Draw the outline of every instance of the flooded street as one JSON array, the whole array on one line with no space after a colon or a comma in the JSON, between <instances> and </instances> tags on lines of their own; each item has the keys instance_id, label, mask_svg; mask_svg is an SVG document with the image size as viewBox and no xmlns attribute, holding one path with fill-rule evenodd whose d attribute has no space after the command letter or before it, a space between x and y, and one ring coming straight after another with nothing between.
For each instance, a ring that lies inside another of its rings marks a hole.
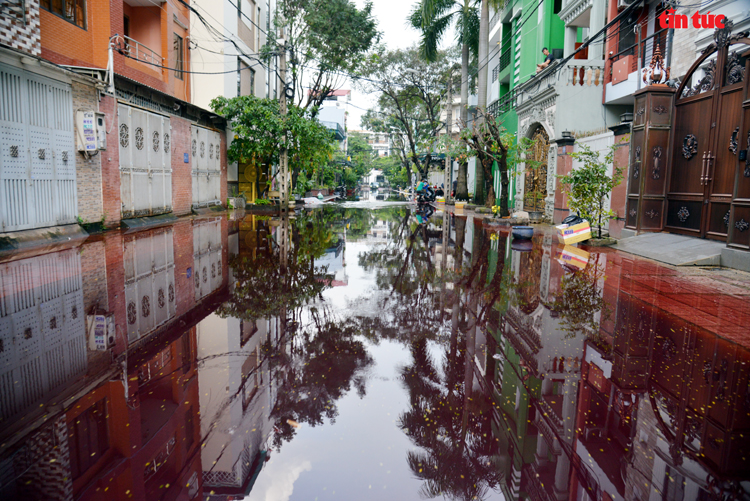
<instances>
[{"instance_id":1,"label":"flooded street","mask_svg":"<svg viewBox=\"0 0 750 501\"><path fill-rule=\"evenodd\" d=\"M288 216L237 213L182 219L167 226L132 232L109 232L36 255L17 255L0 266L0 500L415 500L748 500L750 495L750 288L746 273L717 268L671 267L610 249L560 245L553 227L537 225L532 240L514 240L507 228L477 217L438 211L423 225L407 204L370 201L326 206Z\"/></svg>"}]
</instances>

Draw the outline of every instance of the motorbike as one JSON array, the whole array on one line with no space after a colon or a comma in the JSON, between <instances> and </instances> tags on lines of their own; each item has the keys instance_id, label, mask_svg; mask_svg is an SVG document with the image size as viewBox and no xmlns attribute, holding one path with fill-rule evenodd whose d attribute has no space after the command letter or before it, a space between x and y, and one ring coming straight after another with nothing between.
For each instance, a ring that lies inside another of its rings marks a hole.
<instances>
[{"instance_id":1,"label":"motorbike","mask_svg":"<svg viewBox=\"0 0 750 501\"><path fill-rule=\"evenodd\" d=\"M427 186L417 194L417 204L428 204L436 201L436 197L435 191L431 187Z\"/></svg>"}]
</instances>

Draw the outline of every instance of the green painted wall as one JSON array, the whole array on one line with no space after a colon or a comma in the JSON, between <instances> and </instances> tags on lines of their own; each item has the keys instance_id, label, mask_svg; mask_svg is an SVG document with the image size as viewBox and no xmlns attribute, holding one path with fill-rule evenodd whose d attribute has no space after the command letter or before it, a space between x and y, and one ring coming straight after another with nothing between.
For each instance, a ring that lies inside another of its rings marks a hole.
<instances>
[{"instance_id":1,"label":"green painted wall","mask_svg":"<svg viewBox=\"0 0 750 501\"><path fill-rule=\"evenodd\" d=\"M506 8L515 11L520 7L523 12L510 22L502 24L500 55L504 52L508 43L511 47L510 78L509 84L500 84L500 98L519 85L525 82L536 74L536 65L543 61L544 57L540 50L545 47L552 49L562 49L564 44L564 23L554 11L554 0L543 0L540 5L538 0L511 0ZM514 134L518 132L518 117L515 110L510 110L499 118L504 128ZM509 206L514 209L515 178L510 183ZM520 28L520 44L517 34ZM496 169L493 177L498 178ZM505 73L501 72L501 78Z\"/></svg>"}]
</instances>

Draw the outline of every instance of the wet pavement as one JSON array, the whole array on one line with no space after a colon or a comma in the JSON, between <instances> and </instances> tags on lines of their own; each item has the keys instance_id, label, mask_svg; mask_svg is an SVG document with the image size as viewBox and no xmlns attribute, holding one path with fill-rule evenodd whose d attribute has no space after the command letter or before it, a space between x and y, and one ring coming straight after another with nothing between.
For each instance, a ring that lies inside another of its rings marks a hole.
<instances>
[{"instance_id":1,"label":"wet pavement","mask_svg":"<svg viewBox=\"0 0 750 501\"><path fill-rule=\"evenodd\" d=\"M470 215L438 212L421 226L409 205L373 201L298 211L293 218L238 213L178 221L165 227L128 233L110 232L50 253L0 263L0 500L296 500L357 499L688 500L750 499L750 274L710 268L675 268L610 249L560 245L551 227L538 226L531 241L513 240L505 229Z\"/></svg>"}]
</instances>

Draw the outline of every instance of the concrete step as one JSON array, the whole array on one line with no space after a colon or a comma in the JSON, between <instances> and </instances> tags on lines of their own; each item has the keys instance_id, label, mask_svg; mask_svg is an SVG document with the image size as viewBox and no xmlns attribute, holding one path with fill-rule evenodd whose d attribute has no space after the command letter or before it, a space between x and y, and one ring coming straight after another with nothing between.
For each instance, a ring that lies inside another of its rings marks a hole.
<instances>
[{"instance_id":1,"label":"concrete step","mask_svg":"<svg viewBox=\"0 0 750 501\"><path fill-rule=\"evenodd\" d=\"M721 265L722 250L726 248L726 243L681 235L665 233L645 233L636 236L623 239L613 246L614 249L676 266L717 266Z\"/></svg>"}]
</instances>

